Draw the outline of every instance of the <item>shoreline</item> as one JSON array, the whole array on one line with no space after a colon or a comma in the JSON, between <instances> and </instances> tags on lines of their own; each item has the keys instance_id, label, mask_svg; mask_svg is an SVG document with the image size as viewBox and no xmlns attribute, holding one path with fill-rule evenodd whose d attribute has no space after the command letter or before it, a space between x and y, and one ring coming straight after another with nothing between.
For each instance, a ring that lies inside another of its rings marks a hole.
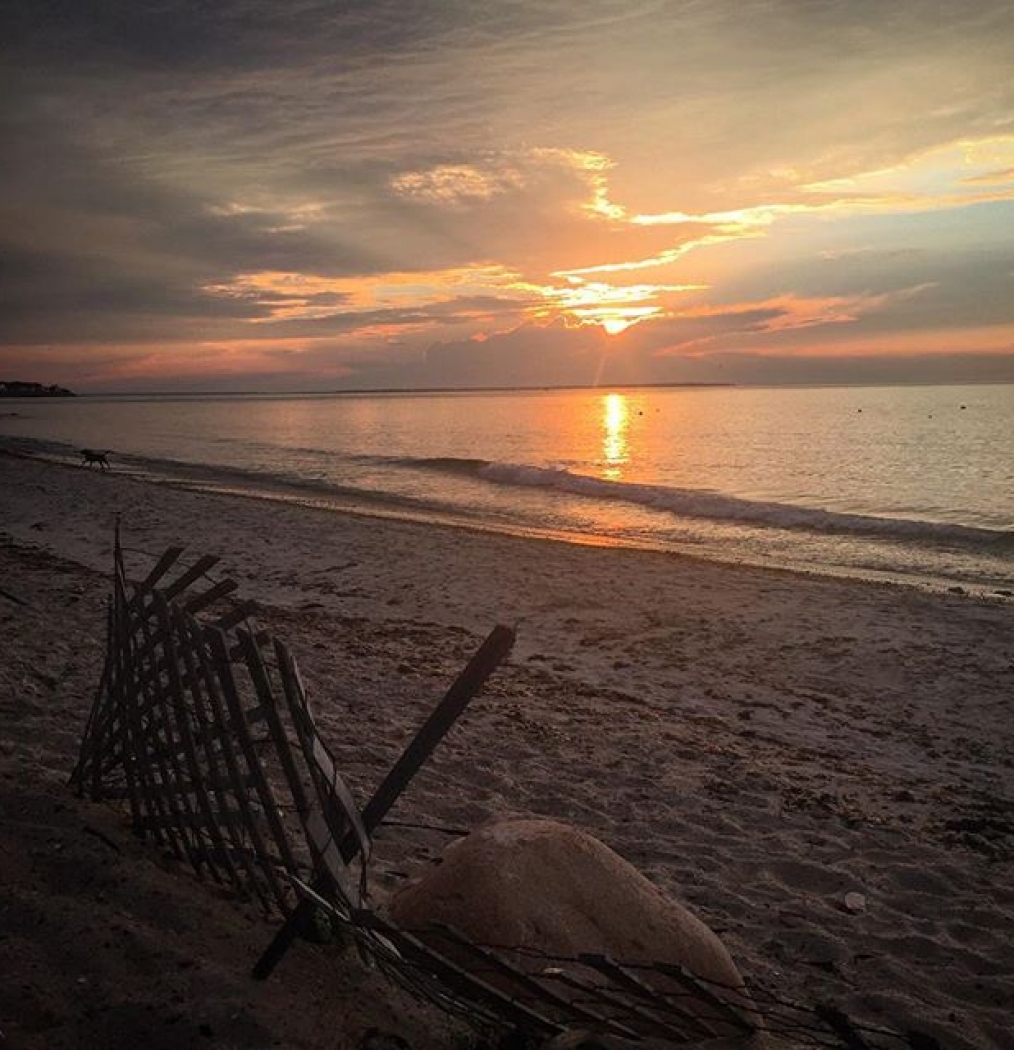
<instances>
[{"instance_id":1,"label":"shoreline","mask_svg":"<svg viewBox=\"0 0 1014 1050\"><path fill-rule=\"evenodd\" d=\"M962 582L892 569L863 568L862 572L847 566L767 563L761 559L722 559L709 552L640 540L615 539L605 535L476 520L430 509L412 510L412 498L360 493L356 489L343 494L340 488L325 490L315 500L312 486L278 481L276 489L231 487L228 480L191 480L184 476L153 476L129 469L111 472L126 482L182 492L291 508L301 513L343 516L370 521L399 523L423 529L460 531L481 536L497 536L522 542L561 544L573 547L621 551L655 557L669 557L746 570L913 589L920 592L961 594L980 600L1014 604L1014 588L999 588L994 584ZM76 471L81 465L68 460L0 447L0 456ZM217 469L226 479L231 472L248 479L249 473L235 468L164 460L184 473L188 470L213 474ZM296 495L286 494L285 488L296 490Z\"/></svg>"},{"instance_id":2,"label":"shoreline","mask_svg":"<svg viewBox=\"0 0 1014 1050\"><path fill-rule=\"evenodd\" d=\"M0 599L0 626L13 641L0 666L9 698L0 712L11 748L0 751L0 789L31 785L58 798L94 685L114 519L123 514L124 542L138 567L172 543L224 557L215 574L236 578L242 596L259 601L260 619L296 651L315 711L351 788L362 798L484 634L499 620L519 627L516 650L407 795L394 819L471 828L498 811L529 813L565 819L600 837L718 931L747 977L800 1002L832 1001L869 1023L929 1032L949 1049L1008 1047L1006 1003L1014 997L1014 744L1014 607L1008 602L622 548L596 548L330 512L163 487L98 472L0 456L0 560L8 590L38 593L39 608L26 612ZM391 828L380 837L377 879L383 889L441 845ZM863 910L846 908L848 893L863 894Z\"/></svg>"}]
</instances>

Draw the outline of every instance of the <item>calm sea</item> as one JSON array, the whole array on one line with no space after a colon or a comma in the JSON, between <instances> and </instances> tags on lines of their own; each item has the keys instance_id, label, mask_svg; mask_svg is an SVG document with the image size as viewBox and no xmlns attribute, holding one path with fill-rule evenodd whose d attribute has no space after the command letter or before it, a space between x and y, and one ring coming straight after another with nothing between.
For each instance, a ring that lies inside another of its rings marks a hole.
<instances>
[{"instance_id":1,"label":"calm sea","mask_svg":"<svg viewBox=\"0 0 1014 1050\"><path fill-rule=\"evenodd\" d=\"M116 471L195 488L241 492L271 499L589 542L693 552L715 559L985 590L1014 590L1014 385L964 387L643 389L346 395L131 397L0 401L0 447L75 462L77 448L108 449Z\"/></svg>"}]
</instances>

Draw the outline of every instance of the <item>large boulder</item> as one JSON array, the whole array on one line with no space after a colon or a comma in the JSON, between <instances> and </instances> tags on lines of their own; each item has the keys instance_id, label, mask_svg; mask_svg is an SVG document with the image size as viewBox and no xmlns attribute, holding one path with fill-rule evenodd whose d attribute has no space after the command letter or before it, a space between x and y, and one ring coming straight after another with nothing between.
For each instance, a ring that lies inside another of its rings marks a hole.
<instances>
[{"instance_id":1,"label":"large boulder","mask_svg":"<svg viewBox=\"0 0 1014 1050\"><path fill-rule=\"evenodd\" d=\"M508 818L489 823L448 847L439 863L393 895L388 904L389 917L400 927L417 931L433 924L448 924L477 944L535 949L552 956L574 957L583 952L603 953L623 962L664 962L678 964L708 980L741 990L743 980L721 940L686 908L667 897L644 876L600 841L570 826L550 820ZM533 971L548 965L530 952L500 952L518 967ZM687 1000L683 1003L699 1016L714 1018L713 1009Z\"/></svg>"}]
</instances>

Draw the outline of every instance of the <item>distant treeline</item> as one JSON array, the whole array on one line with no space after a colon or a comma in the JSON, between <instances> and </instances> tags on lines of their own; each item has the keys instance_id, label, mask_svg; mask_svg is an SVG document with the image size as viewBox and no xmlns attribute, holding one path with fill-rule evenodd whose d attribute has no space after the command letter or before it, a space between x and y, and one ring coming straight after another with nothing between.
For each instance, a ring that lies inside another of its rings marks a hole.
<instances>
[{"instance_id":1,"label":"distant treeline","mask_svg":"<svg viewBox=\"0 0 1014 1050\"><path fill-rule=\"evenodd\" d=\"M35 382L13 381L0 381L0 397L72 397L76 395L70 390L54 384L48 385Z\"/></svg>"}]
</instances>

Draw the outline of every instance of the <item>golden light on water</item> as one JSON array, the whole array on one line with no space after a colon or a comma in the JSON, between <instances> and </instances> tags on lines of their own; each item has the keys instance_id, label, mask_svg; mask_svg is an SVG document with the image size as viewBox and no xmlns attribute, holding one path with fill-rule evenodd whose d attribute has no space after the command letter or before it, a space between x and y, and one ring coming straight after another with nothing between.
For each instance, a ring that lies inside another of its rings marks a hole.
<instances>
[{"instance_id":1,"label":"golden light on water","mask_svg":"<svg viewBox=\"0 0 1014 1050\"><path fill-rule=\"evenodd\" d=\"M602 398L602 426L603 430L602 453L604 464L603 476L609 479L617 480L623 477L623 468L629 459L628 429L630 415L628 401L625 395L611 392Z\"/></svg>"}]
</instances>

